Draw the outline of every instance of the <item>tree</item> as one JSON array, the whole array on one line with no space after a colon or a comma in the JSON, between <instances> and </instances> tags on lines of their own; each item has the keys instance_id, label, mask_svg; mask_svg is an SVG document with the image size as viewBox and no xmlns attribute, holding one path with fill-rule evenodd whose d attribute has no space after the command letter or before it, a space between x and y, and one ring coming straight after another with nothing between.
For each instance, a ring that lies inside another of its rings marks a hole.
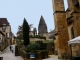
<instances>
[{"instance_id":1,"label":"tree","mask_svg":"<svg viewBox=\"0 0 80 60\"><path fill-rule=\"evenodd\" d=\"M37 29L35 28L34 27L33 32L34 36L37 35Z\"/></svg>"},{"instance_id":2,"label":"tree","mask_svg":"<svg viewBox=\"0 0 80 60\"><path fill-rule=\"evenodd\" d=\"M40 44L38 43L32 43L28 45L26 49L27 52L37 52L37 50L40 50Z\"/></svg>"},{"instance_id":3,"label":"tree","mask_svg":"<svg viewBox=\"0 0 80 60\"><path fill-rule=\"evenodd\" d=\"M29 27L28 23L24 17L23 26L23 35L24 45L26 46L30 43L29 36L30 27Z\"/></svg>"}]
</instances>

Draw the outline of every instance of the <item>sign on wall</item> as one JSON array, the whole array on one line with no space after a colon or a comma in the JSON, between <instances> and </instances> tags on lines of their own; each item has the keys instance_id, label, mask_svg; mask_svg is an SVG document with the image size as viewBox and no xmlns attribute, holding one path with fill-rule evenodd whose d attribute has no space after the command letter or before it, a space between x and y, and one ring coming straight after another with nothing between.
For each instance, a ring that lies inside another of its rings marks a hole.
<instances>
[{"instance_id":1,"label":"sign on wall","mask_svg":"<svg viewBox=\"0 0 80 60\"><path fill-rule=\"evenodd\" d=\"M35 54L31 53L33 54L30 54L30 58L35 58Z\"/></svg>"}]
</instances>

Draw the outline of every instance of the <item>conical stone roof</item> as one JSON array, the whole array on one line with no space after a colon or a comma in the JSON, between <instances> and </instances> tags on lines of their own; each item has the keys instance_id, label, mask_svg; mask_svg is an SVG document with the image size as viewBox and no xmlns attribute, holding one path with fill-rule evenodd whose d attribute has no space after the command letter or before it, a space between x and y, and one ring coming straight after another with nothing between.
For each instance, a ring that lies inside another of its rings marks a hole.
<instances>
[{"instance_id":1,"label":"conical stone roof","mask_svg":"<svg viewBox=\"0 0 80 60\"><path fill-rule=\"evenodd\" d=\"M44 19L42 15L41 15L38 27L38 33L42 35L42 34L47 33L47 26Z\"/></svg>"}]
</instances>

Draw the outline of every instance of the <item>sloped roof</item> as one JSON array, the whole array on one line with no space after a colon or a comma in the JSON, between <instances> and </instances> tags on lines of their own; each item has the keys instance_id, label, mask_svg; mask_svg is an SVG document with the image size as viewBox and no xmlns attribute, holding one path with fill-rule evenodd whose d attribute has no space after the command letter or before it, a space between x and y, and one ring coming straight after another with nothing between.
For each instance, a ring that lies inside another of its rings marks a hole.
<instances>
[{"instance_id":1,"label":"sloped roof","mask_svg":"<svg viewBox=\"0 0 80 60\"><path fill-rule=\"evenodd\" d=\"M9 25L9 23L7 19L8 18L0 18L0 25L1 27L3 23L4 24Z\"/></svg>"}]
</instances>

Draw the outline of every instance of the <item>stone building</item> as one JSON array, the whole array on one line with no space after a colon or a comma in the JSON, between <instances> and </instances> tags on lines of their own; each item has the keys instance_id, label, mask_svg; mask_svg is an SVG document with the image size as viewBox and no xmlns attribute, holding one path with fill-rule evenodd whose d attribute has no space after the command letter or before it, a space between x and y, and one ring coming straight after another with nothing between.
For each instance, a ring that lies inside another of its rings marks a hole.
<instances>
[{"instance_id":1,"label":"stone building","mask_svg":"<svg viewBox=\"0 0 80 60\"><path fill-rule=\"evenodd\" d=\"M79 30L80 26L80 7L79 3L80 5L79 0L68 0L68 6L69 6L67 10L66 11L66 17L68 26L69 38L70 39L72 39L78 36L80 36L80 28Z\"/></svg>"},{"instance_id":2,"label":"stone building","mask_svg":"<svg viewBox=\"0 0 80 60\"><path fill-rule=\"evenodd\" d=\"M4 34L1 30L0 33L0 51L2 51L5 47L5 38L4 40L5 36Z\"/></svg>"},{"instance_id":3,"label":"stone building","mask_svg":"<svg viewBox=\"0 0 80 60\"><path fill-rule=\"evenodd\" d=\"M55 30L56 29L52 30L49 32L48 31L48 35L49 39L54 40L55 40Z\"/></svg>"},{"instance_id":4,"label":"stone building","mask_svg":"<svg viewBox=\"0 0 80 60\"><path fill-rule=\"evenodd\" d=\"M6 45L2 48L9 46L7 45L10 45L11 35L11 27L7 19L8 18L0 18L0 31L4 34L4 38L5 42L4 45Z\"/></svg>"},{"instance_id":5,"label":"stone building","mask_svg":"<svg viewBox=\"0 0 80 60\"><path fill-rule=\"evenodd\" d=\"M57 46L56 51L58 51L58 55L61 56L65 53L67 52L65 51L67 51L69 55L70 49L68 45L68 40L72 39L78 36L80 36L80 0L67 0L68 2L68 7L66 11L65 10L64 4L63 0L52 0L53 8L54 12L54 16L55 28L56 34L55 32L56 38L56 48Z\"/></svg>"},{"instance_id":6,"label":"stone building","mask_svg":"<svg viewBox=\"0 0 80 60\"><path fill-rule=\"evenodd\" d=\"M12 32L12 42L11 40L12 44L16 44L16 37Z\"/></svg>"},{"instance_id":7,"label":"stone building","mask_svg":"<svg viewBox=\"0 0 80 60\"><path fill-rule=\"evenodd\" d=\"M66 16L68 28L69 40L74 38L80 36L80 0L68 0L68 7L66 11ZM72 55L75 56L77 55L76 50L75 52L75 48L78 52L79 45L76 45L76 48L72 47ZM79 52L80 52L79 50L78 54ZM80 54L79 54L79 55L80 55Z\"/></svg>"},{"instance_id":8,"label":"stone building","mask_svg":"<svg viewBox=\"0 0 80 60\"><path fill-rule=\"evenodd\" d=\"M47 30L47 26L45 21L42 15L40 18L40 19L38 27L38 33L40 36L44 36L47 35L48 31Z\"/></svg>"}]
</instances>

